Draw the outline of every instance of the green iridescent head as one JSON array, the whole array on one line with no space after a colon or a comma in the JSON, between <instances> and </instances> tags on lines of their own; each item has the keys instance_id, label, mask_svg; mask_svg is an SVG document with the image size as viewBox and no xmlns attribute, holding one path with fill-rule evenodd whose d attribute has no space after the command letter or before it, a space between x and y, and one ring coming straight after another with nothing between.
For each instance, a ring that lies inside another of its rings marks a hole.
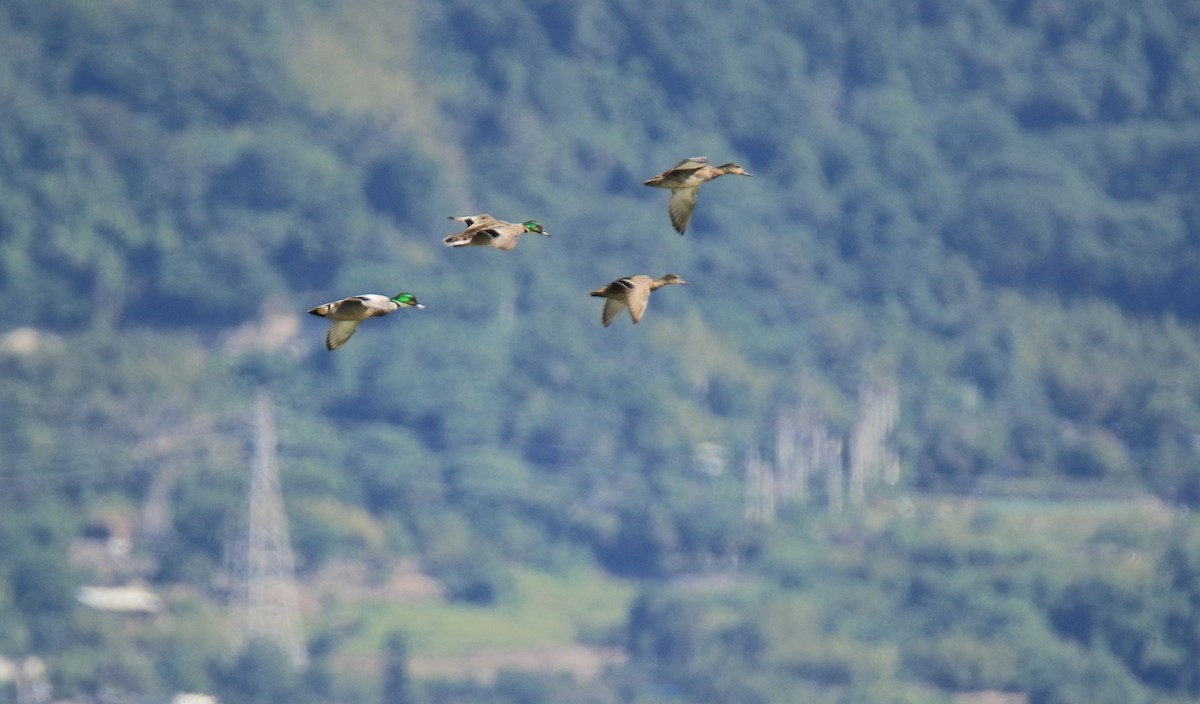
<instances>
[{"instance_id":1,"label":"green iridescent head","mask_svg":"<svg viewBox=\"0 0 1200 704\"><path fill-rule=\"evenodd\" d=\"M417 299L414 294L404 292L406 293L399 293L390 299L399 306L409 306L419 308L424 308L425 306L417 301Z\"/></svg>"},{"instance_id":2,"label":"green iridescent head","mask_svg":"<svg viewBox=\"0 0 1200 704\"><path fill-rule=\"evenodd\" d=\"M535 220L530 220L523 223L524 227L527 232L531 232L548 236L551 234L545 231L541 223Z\"/></svg>"}]
</instances>

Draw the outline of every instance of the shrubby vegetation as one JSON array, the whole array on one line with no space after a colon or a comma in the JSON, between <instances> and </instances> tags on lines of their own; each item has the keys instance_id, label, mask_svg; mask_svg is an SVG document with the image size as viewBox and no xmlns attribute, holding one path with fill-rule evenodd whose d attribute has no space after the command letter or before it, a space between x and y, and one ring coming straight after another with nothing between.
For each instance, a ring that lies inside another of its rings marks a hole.
<instances>
[{"instance_id":1,"label":"shrubby vegetation","mask_svg":"<svg viewBox=\"0 0 1200 704\"><path fill-rule=\"evenodd\" d=\"M1029 692L1031 702L1167 700L1198 695L1190 519L1181 516L1164 544L1158 528L1079 538L1099 551L1133 551L1147 568L1129 576L1061 561L991 533L1007 522L981 511L965 539L935 527L856 525L876 504L830 519L815 504L783 506L773 526L745 521L742 463L750 455L773 456L778 414L796 407L841 438L850 434L858 386L883 370L900 386L902 476L892 495L1155 496L1168 505L1200 504L1200 371L1196 269L1200 231L1200 53L1178 2L906 1L651 4L299 2L287 11L247 0L182 3L10 0L0 11L0 291L10 303L3 332L0 446L0 655L50 657L58 693L84 700L108 691L214 690L232 701L323 701L348 687L331 665L338 638L315 633L313 667L293 678L267 643L230 656L200 616L121 631L75 604L71 538L116 522L137 533L142 578L219 596L226 549L243 513L252 394L267 388L279 406L280 461L301 573L309 576L335 557L384 566L398 555L418 556L458 600L495 605L519 597L507 569L513 562L549 570L593 561L611 573L646 581L735 566L743 584L714 596L647 586L620 637L632 662L588 689L530 675L505 675L494 685L413 685L413 701L794 701L927 701L974 689ZM321 349L321 324L293 317L334 296L412 289L430 309L374 322L335 355ZM695 153L743 163L757 177L707 186L686 239L670 232L663 195L639 181ZM601 329L588 289L623 274L680 272L693 285L656 296L644 324ZM507 219L540 218L555 238L525 240L515 253L444 250L445 216L486 211ZM167 525L130 527L149 497L168 496ZM717 447L716 466L697 460L702 442Z\"/></svg>"}]
</instances>

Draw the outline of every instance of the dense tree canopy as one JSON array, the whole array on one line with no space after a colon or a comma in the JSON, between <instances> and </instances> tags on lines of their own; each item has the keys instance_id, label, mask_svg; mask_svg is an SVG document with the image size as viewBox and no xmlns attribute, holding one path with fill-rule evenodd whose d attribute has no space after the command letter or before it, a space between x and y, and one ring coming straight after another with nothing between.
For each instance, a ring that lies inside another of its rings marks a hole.
<instances>
[{"instance_id":1,"label":"dense tree canopy","mask_svg":"<svg viewBox=\"0 0 1200 704\"><path fill-rule=\"evenodd\" d=\"M1180 2L998 0L665 2L307 2L10 0L0 10L0 293L10 302L0 336L4 424L0 425L0 620L0 654L64 651L72 628L109 643L71 608L70 538L106 512L135 512L153 495L171 498L172 515L149 549L155 581L211 584L243 508L250 397L269 389L280 408L280 457L301 571L314 571L335 555L371 561L416 554L461 598L486 604L505 598L507 562L554 565L566 550L630 578L663 578L717 565L770 565L776 540L745 516L750 458L778 458L785 447L779 419L796 417L851 446L864 389L883 379L899 390L894 493L1145 494L1192 507L1200 503L1200 48L1196 12ZM898 656L867 633L831 633L835 646L788 671L781 637L764 626L793 605L784 593L751 614L709 623L667 593L637 600L625 640L631 653L670 674L625 673L632 692L655 681L698 701L773 701L789 676L849 693L837 701L873 701L893 678L911 683L892 699L989 688L1029 691L1033 702L1070 701L1090 679L1136 699L1151 691L1194 696L1200 685L1186 670L1198 647L1191 625L1168 627L1196 587L1186 567L1130 587L1092 578L1011 596L991 584L986 609L967 602L979 586L914 576L887 603L920 637ZM239 657L160 676L139 661L116 663L132 682L223 687L248 701L278 701L306 685L273 677L275 652L254 646ZM686 238L670 230L664 192L641 187L644 179L694 154L742 164L755 176L705 185ZM309 307L350 294L414 291L429 308L368 322L347 348L327 354ZM588 290L622 275L681 273L692 285L655 294L644 322L603 329ZM537 217L555 237L525 238L513 253L443 248L451 216L481 212L514 221ZM1037 663L1007 661L984 623L931 626L941 604L960 602L972 619L1010 620L1003 644L1027 638L1071 674L1066 684L1022 679ZM514 678L477 695L490 701L545 701L562 693ZM805 502L781 507L780 520L804 520L818 502L838 503L842 489L813 481ZM757 673L741 684L713 663L732 651ZM1128 605L1120 617L1100 613L1111 598ZM101 685L80 675L69 684L80 692ZM1089 659L1073 643L1106 653Z\"/></svg>"}]
</instances>

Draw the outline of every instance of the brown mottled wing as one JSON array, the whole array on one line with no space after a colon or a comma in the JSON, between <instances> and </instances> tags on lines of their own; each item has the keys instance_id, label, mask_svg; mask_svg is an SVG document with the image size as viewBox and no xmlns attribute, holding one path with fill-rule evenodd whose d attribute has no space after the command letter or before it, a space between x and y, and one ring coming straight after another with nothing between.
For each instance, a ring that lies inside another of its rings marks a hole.
<instances>
[{"instance_id":1,"label":"brown mottled wing","mask_svg":"<svg viewBox=\"0 0 1200 704\"><path fill-rule=\"evenodd\" d=\"M620 298L606 298L602 316L602 322L604 327L610 326L615 318L627 307L624 299Z\"/></svg>"},{"instance_id":2,"label":"brown mottled wing","mask_svg":"<svg viewBox=\"0 0 1200 704\"><path fill-rule=\"evenodd\" d=\"M665 188L673 188L687 181L699 169L708 164L708 157L695 157L681 161L673 167L645 181L643 185Z\"/></svg>"},{"instance_id":3,"label":"brown mottled wing","mask_svg":"<svg viewBox=\"0 0 1200 704\"><path fill-rule=\"evenodd\" d=\"M640 275L622 280L631 283L625 295L625 301L634 324L639 323L646 309L650 293L650 278Z\"/></svg>"},{"instance_id":4,"label":"brown mottled wing","mask_svg":"<svg viewBox=\"0 0 1200 704\"><path fill-rule=\"evenodd\" d=\"M460 216L449 216L449 219L464 223L468 228L491 221L497 220L489 214L478 214L480 215Z\"/></svg>"},{"instance_id":5,"label":"brown mottled wing","mask_svg":"<svg viewBox=\"0 0 1200 704\"><path fill-rule=\"evenodd\" d=\"M672 172L689 172L694 171L710 163L709 157L694 157L683 160L670 170Z\"/></svg>"},{"instance_id":6,"label":"brown mottled wing","mask_svg":"<svg viewBox=\"0 0 1200 704\"><path fill-rule=\"evenodd\" d=\"M466 233L455 233L444 237L443 241L445 245L453 247L467 246L472 244L472 236Z\"/></svg>"},{"instance_id":7,"label":"brown mottled wing","mask_svg":"<svg viewBox=\"0 0 1200 704\"><path fill-rule=\"evenodd\" d=\"M467 226L464 231L446 236L443 241L445 245L456 247L470 245L491 245L493 237L488 231L491 227L501 222L487 214L456 217L452 216L448 218L463 223Z\"/></svg>"},{"instance_id":8,"label":"brown mottled wing","mask_svg":"<svg viewBox=\"0 0 1200 704\"><path fill-rule=\"evenodd\" d=\"M673 189L668 204L668 211L673 226L679 234L684 235L695 208L699 187L694 187L687 188Z\"/></svg>"},{"instance_id":9,"label":"brown mottled wing","mask_svg":"<svg viewBox=\"0 0 1200 704\"><path fill-rule=\"evenodd\" d=\"M499 223L489 228L485 231L493 238L492 244L498 249L505 251L509 251L516 247L518 243L520 235L524 232L524 225L517 223Z\"/></svg>"},{"instance_id":10,"label":"brown mottled wing","mask_svg":"<svg viewBox=\"0 0 1200 704\"><path fill-rule=\"evenodd\" d=\"M618 315L627 308L626 296L635 286L634 277L627 277L613 281L589 293L591 296L606 297L602 315L602 322L604 327L609 327Z\"/></svg>"},{"instance_id":11,"label":"brown mottled wing","mask_svg":"<svg viewBox=\"0 0 1200 704\"><path fill-rule=\"evenodd\" d=\"M381 315L385 315L395 310L396 305L386 297L376 294L365 294L344 299L338 306L337 315L338 319L353 318L360 319Z\"/></svg>"},{"instance_id":12,"label":"brown mottled wing","mask_svg":"<svg viewBox=\"0 0 1200 704\"><path fill-rule=\"evenodd\" d=\"M335 320L328 329L326 339L327 349L331 351L335 350L341 346L352 337L358 328L361 321L357 320Z\"/></svg>"}]
</instances>

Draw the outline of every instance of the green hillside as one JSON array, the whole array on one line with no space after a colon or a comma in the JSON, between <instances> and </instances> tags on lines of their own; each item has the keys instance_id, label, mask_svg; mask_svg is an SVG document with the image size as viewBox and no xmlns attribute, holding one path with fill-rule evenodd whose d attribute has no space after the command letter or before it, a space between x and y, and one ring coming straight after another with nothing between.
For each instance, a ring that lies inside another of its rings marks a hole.
<instances>
[{"instance_id":1,"label":"green hillside","mask_svg":"<svg viewBox=\"0 0 1200 704\"><path fill-rule=\"evenodd\" d=\"M344 674L357 657L379 672L390 633L409 631L413 658L567 639L624 650L629 660L585 686L544 675L511 673L488 685L425 680L402 695L417 702L795 702L939 701L989 690L1026 696L1029 702L1190 700L1199 696L1191 510L1200 498L1200 43L1200 16L1185 3L1034 0L636 3L349 1L8 0L0 11L0 291L9 303L0 328L0 658L43 657L57 696L90 703L115 692L155 698L182 690L215 691L226 701L354 701L377 697L378 681ZM232 652L221 634L253 458L255 394L266 391L275 403L280 468L297 568L309 599L332 567L351 563L384 582L402 559L416 562L446 589L432 612L389 609L388 599L330 592L307 608L309 669L293 678L270 647ZM686 237L671 230L665 192L641 181L696 154L744 165L753 175L704 185ZM325 322L304 311L345 295L413 291L427 307L369 321L342 350L324 350ZM168 617L124 627L75 603L78 585L134 579L167 594ZM673 272L691 283L655 292L643 322L602 327L593 289L621 276ZM525 236L513 252L442 246L453 216L486 212L511 221L538 219L554 237ZM131 538L132 562L105 574L78 557L80 539ZM561 589L595 593L599 617L561 607ZM446 629L497 628L494 639L448 636Z\"/></svg>"}]
</instances>

